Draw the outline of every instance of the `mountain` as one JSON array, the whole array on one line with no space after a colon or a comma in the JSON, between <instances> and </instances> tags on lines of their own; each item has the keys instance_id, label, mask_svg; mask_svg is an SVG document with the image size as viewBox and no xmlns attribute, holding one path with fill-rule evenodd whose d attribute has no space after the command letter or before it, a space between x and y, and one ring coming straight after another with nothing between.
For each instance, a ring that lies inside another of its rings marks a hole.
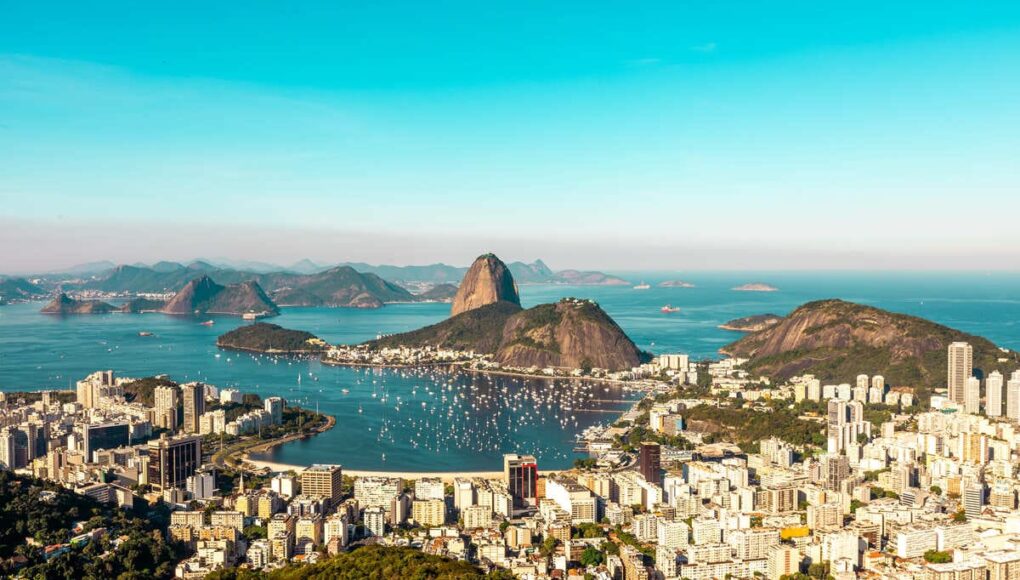
<instances>
[{"instance_id":1,"label":"mountain","mask_svg":"<svg viewBox=\"0 0 1020 580\"><path fill-rule=\"evenodd\" d=\"M659 282L658 286L665 288L693 288L696 286L694 284L681 280L668 280L668 281Z\"/></svg>"},{"instance_id":2,"label":"mountain","mask_svg":"<svg viewBox=\"0 0 1020 580\"><path fill-rule=\"evenodd\" d=\"M778 288L772 286L764 283L748 283L732 288L733 291L750 292L774 292L778 291Z\"/></svg>"},{"instance_id":3,"label":"mountain","mask_svg":"<svg viewBox=\"0 0 1020 580\"><path fill-rule=\"evenodd\" d=\"M349 266L360 272L375 274L387 280L399 282L458 283L466 273L467 268L451 266L446 264L439 263L421 266L372 265L364 263L344 263L340 266Z\"/></svg>"},{"instance_id":4,"label":"mountain","mask_svg":"<svg viewBox=\"0 0 1020 580\"><path fill-rule=\"evenodd\" d=\"M0 303L24 300L41 297L46 293L44 289L37 285L23 278L0 278Z\"/></svg>"},{"instance_id":5,"label":"mountain","mask_svg":"<svg viewBox=\"0 0 1020 580\"><path fill-rule=\"evenodd\" d=\"M763 314L744 317L732 320L718 326L721 329L742 332L756 332L777 324L782 321L783 317L773 314Z\"/></svg>"},{"instance_id":6,"label":"mountain","mask_svg":"<svg viewBox=\"0 0 1020 580\"><path fill-rule=\"evenodd\" d=\"M744 367L752 372L785 379L795 375L810 373L824 381L850 381L859 374L881 374L893 386L914 386L925 401L932 388L945 387L947 374L947 347L951 342L964 341L973 345L975 371L985 374L996 369L1004 371L1015 369L1020 360L1016 352L1001 350L990 341L924 319L840 300L823 300L803 304L777 324L746 336L722 349L722 353L750 359Z\"/></svg>"},{"instance_id":7,"label":"mountain","mask_svg":"<svg viewBox=\"0 0 1020 580\"><path fill-rule=\"evenodd\" d=\"M192 314L199 313L240 315L248 312L278 314L278 307L266 294L257 282L249 281L225 286L218 284L206 275L202 275L186 284L166 305L162 312L170 314Z\"/></svg>"},{"instance_id":8,"label":"mountain","mask_svg":"<svg viewBox=\"0 0 1020 580\"><path fill-rule=\"evenodd\" d=\"M328 269L328 267L319 265L306 258L295 263L286 268L287 271L303 274L313 274Z\"/></svg>"},{"instance_id":9,"label":"mountain","mask_svg":"<svg viewBox=\"0 0 1020 580\"><path fill-rule=\"evenodd\" d=\"M456 294L458 286L454 284L445 283L436 285L422 292L413 295L417 301L430 302L450 302Z\"/></svg>"},{"instance_id":10,"label":"mountain","mask_svg":"<svg viewBox=\"0 0 1020 580\"><path fill-rule=\"evenodd\" d=\"M595 271L562 270L555 273L552 282L569 285L610 285L617 286L628 285L631 283L620 278Z\"/></svg>"},{"instance_id":11,"label":"mountain","mask_svg":"<svg viewBox=\"0 0 1020 580\"><path fill-rule=\"evenodd\" d=\"M501 343L503 330L510 317L522 311L520 305L508 302L497 302L470 310L435 324L405 333L387 336L367 343L378 348L392 348L404 346L415 347L434 346L494 355Z\"/></svg>"},{"instance_id":12,"label":"mountain","mask_svg":"<svg viewBox=\"0 0 1020 580\"><path fill-rule=\"evenodd\" d=\"M120 312L128 313L162 312L168 302L161 300L156 300L145 298L134 298L126 302L119 307Z\"/></svg>"},{"instance_id":13,"label":"mountain","mask_svg":"<svg viewBox=\"0 0 1020 580\"><path fill-rule=\"evenodd\" d=\"M504 365L518 367L602 368L612 370L624 370L639 365L644 356L618 325L595 303L589 300L566 298L554 304L543 304L515 314L508 319L503 329L501 343L496 353L496 360Z\"/></svg>"},{"instance_id":14,"label":"mountain","mask_svg":"<svg viewBox=\"0 0 1020 580\"><path fill-rule=\"evenodd\" d=\"M504 366L521 367L605 368L611 370L629 369L639 364L644 356L614 321L595 302L568 298L553 304L544 304L526 310L522 309L514 278L506 264L493 254L485 254L475 260L458 289L451 310L451 317L444 321L412 332L387 337L367 343L373 347L434 346L494 355L495 359Z\"/></svg>"},{"instance_id":15,"label":"mountain","mask_svg":"<svg viewBox=\"0 0 1020 580\"><path fill-rule=\"evenodd\" d=\"M542 283L549 282L554 277L554 273L543 261L539 259L530 264L518 261L510 263L508 267L518 283Z\"/></svg>"},{"instance_id":16,"label":"mountain","mask_svg":"<svg viewBox=\"0 0 1020 580\"><path fill-rule=\"evenodd\" d=\"M320 353L329 347L326 343L311 333L295 330L286 329L274 324L262 323L257 323L251 325L241 326L218 337L217 346L221 348L268 353L299 354Z\"/></svg>"},{"instance_id":17,"label":"mountain","mask_svg":"<svg viewBox=\"0 0 1020 580\"><path fill-rule=\"evenodd\" d=\"M500 301L469 310L436 324L411 332L386 337L367 343L376 348L408 346L412 347L433 346L491 354L504 366L521 367L603 368L615 371L632 368L646 358L612 319L596 304L586 300L564 299L556 303L540 305L525 311L516 303Z\"/></svg>"},{"instance_id":18,"label":"mountain","mask_svg":"<svg viewBox=\"0 0 1020 580\"><path fill-rule=\"evenodd\" d=\"M42 313L51 314L103 314L113 312L118 309L116 307L107 303L97 300L77 300L64 293L61 293L39 311Z\"/></svg>"},{"instance_id":19,"label":"mountain","mask_svg":"<svg viewBox=\"0 0 1020 580\"><path fill-rule=\"evenodd\" d=\"M307 275L271 274L260 277L270 289L276 302L285 306L321 306L371 308L377 308L388 302L416 302L415 296L405 289L387 281L374 274L361 273L348 266L340 266L320 273Z\"/></svg>"},{"instance_id":20,"label":"mountain","mask_svg":"<svg viewBox=\"0 0 1020 580\"><path fill-rule=\"evenodd\" d=\"M453 299L451 314L453 316L478 307L502 301L520 305L520 300L515 281L508 267L498 257L490 253L478 257L471 266L465 275Z\"/></svg>"},{"instance_id":21,"label":"mountain","mask_svg":"<svg viewBox=\"0 0 1020 580\"><path fill-rule=\"evenodd\" d=\"M98 261L81 264L78 264L70 267L54 271L53 274L67 274L81 276L86 276L96 274L115 267L115 263L108 261Z\"/></svg>"}]
</instances>

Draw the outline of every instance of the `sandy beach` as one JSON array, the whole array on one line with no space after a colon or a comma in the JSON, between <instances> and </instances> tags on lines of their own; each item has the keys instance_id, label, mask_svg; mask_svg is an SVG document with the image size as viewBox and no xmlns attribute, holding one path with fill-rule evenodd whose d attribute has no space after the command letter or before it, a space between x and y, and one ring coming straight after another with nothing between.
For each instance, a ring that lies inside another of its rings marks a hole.
<instances>
[{"instance_id":1,"label":"sandy beach","mask_svg":"<svg viewBox=\"0 0 1020 580\"><path fill-rule=\"evenodd\" d=\"M478 477L488 479L495 479L503 477L503 471L450 472L421 472L350 470L343 468L343 474L357 477L396 477L408 480L413 480L430 477L437 477L447 483L452 483L455 478L469 478ZM299 473L304 470L307 466L287 464L260 460L253 460L246 457L245 461L259 469L266 468L273 472L280 472L293 471ZM556 471L540 471L541 476L558 472Z\"/></svg>"}]
</instances>

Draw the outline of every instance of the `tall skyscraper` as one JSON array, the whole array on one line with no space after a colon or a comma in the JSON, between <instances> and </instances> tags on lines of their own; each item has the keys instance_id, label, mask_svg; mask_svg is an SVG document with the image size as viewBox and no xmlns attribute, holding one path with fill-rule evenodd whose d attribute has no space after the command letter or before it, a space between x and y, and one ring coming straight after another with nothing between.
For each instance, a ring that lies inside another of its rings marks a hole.
<instances>
[{"instance_id":1,"label":"tall skyscraper","mask_svg":"<svg viewBox=\"0 0 1020 580\"><path fill-rule=\"evenodd\" d=\"M959 404L965 403L965 394L966 382L973 374L973 349L967 342L954 342L948 346L948 378L947 383L949 400Z\"/></svg>"},{"instance_id":2,"label":"tall skyscraper","mask_svg":"<svg viewBox=\"0 0 1020 580\"><path fill-rule=\"evenodd\" d=\"M967 377L965 384L964 401L965 411L970 414L978 414L980 411L980 380L976 377Z\"/></svg>"},{"instance_id":3,"label":"tall skyscraper","mask_svg":"<svg viewBox=\"0 0 1020 580\"><path fill-rule=\"evenodd\" d=\"M1003 375L997 371L994 371L988 375L986 382L986 414L991 417L998 417L1003 415Z\"/></svg>"},{"instance_id":4,"label":"tall skyscraper","mask_svg":"<svg viewBox=\"0 0 1020 580\"><path fill-rule=\"evenodd\" d=\"M514 510L537 505L537 461L535 457L530 455L506 454L504 458L504 479L507 484L513 503Z\"/></svg>"},{"instance_id":5,"label":"tall skyscraper","mask_svg":"<svg viewBox=\"0 0 1020 580\"><path fill-rule=\"evenodd\" d=\"M660 444L653 442L642 442L640 449L640 472L644 479L649 483L653 483L657 485L661 485L661 453Z\"/></svg>"},{"instance_id":6,"label":"tall skyscraper","mask_svg":"<svg viewBox=\"0 0 1020 580\"><path fill-rule=\"evenodd\" d=\"M164 435L161 439L148 441L149 463L149 483L161 490L171 488L179 488L184 486L188 477L193 476L201 465L201 437L194 436L171 439Z\"/></svg>"},{"instance_id":7,"label":"tall skyscraper","mask_svg":"<svg viewBox=\"0 0 1020 580\"><path fill-rule=\"evenodd\" d=\"M184 411L183 426L184 431L188 433L200 433L199 417L204 413L205 403L205 391L204 386L200 383L190 383L182 386Z\"/></svg>"},{"instance_id":8,"label":"tall skyscraper","mask_svg":"<svg viewBox=\"0 0 1020 580\"><path fill-rule=\"evenodd\" d=\"M1020 422L1020 371L1014 371L1006 385L1006 414L1008 418L1016 422Z\"/></svg>"}]
</instances>

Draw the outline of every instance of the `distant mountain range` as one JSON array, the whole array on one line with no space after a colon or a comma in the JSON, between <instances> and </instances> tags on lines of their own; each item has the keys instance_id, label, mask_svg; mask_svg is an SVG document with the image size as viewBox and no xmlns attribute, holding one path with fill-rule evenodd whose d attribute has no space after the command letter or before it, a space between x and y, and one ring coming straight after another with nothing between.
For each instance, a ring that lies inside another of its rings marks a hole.
<instances>
[{"instance_id":1,"label":"distant mountain range","mask_svg":"<svg viewBox=\"0 0 1020 580\"><path fill-rule=\"evenodd\" d=\"M9 302L27 300L43 296L47 293L45 289L23 278L0 278L0 304Z\"/></svg>"},{"instance_id":2,"label":"distant mountain range","mask_svg":"<svg viewBox=\"0 0 1020 580\"><path fill-rule=\"evenodd\" d=\"M346 266L360 273L374 274L385 280L401 284L417 286L446 283L458 284L469 268L440 263L418 266L375 265L359 262L347 262L334 265L321 264L305 259L287 266L257 261L242 261L217 258L196 260L186 264L164 261L146 265L141 263L117 265L107 261L77 265L63 270L32 276L53 282L66 281L68 277L83 279L89 288L105 290L126 284L146 286L145 292L171 291L180 287L196 274L219 274L218 280L234 282L251 278L253 274L264 275L296 274L311 275ZM518 284L628 285L626 280L597 271L568 270L552 271L541 259L530 263L512 262L508 266ZM164 274L162 279L145 276L148 271ZM128 281L131 275L139 275L147 280ZM95 281L108 281L105 285L97 286ZM237 272L230 279L226 272Z\"/></svg>"}]
</instances>

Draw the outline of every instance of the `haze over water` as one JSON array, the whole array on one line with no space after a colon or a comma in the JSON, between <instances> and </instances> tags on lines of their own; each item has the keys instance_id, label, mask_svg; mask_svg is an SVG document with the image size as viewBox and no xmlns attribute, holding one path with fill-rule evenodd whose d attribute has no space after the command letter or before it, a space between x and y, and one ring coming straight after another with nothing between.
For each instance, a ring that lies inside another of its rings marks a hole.
<instances>
[{"instance_id":1,"label":"haze over water","mask_svg":"<svg viewBox=\"0 0 1020 580\"><path fill-rule=\"evenodd\" d=\"M244 323L235 317L215 317L215 327L200 326L195 319L152 314L57 317L39 314L40 303L0 306L0 391L66 387L93 370L111 368L126 377L164 373L179 381L200 380L222 387L232 386L264 396L277 395L336 416L338 426L328 433L276 449L266 457L285 463L337 462L356 469L434 471L499 469L501 453L513 451L535 452L544 468L564 467L572 461L574 436L590 424L610 422L627 404L622 390L600 386L584 389L532 380L447 373L325 367L316 361L279 359L218 351L215 337ZM626 273L627 280L652 283L651 290L612 287L521 286L525 307L569 296L592 298L599 302L641 348L655 353L686 352L696 357L717 356L717 349L741 335L715 327L733 318L768 312L783 314L808 300L836 297L920 316L990 339L1001 346L1020 350L1020 274L724 273L677 275ZM444 319L450 310L448 304L398 304L375 310L288 308L270 322L289 328L308 330L331 342L359 342L384 334L414 329ZM731 287L757 280L780 288L778 292L734 292ZM662 279L684 279L697 288L657 288ZM662 314L659 309L667 303L682 308L680 313ZM144 329L155 336L137 336Z\"/></svg>"}]
</instances>

